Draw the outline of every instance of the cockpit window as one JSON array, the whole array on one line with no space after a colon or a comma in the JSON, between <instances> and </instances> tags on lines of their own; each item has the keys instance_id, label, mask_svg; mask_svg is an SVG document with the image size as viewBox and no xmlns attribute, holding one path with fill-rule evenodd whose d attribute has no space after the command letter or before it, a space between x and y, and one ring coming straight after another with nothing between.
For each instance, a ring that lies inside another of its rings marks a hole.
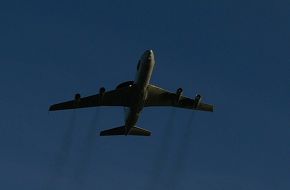
<instances>
[{"instance_id":1,"label":"cockpit window","mask_svg":"<svg viewBox=\"0 0 290 190\"><path fill-rule=\"evenodd\" d=\"M139 59L137 67L137 71L138 71L140 67L141 61Z\"/></svg>"}]
</instances>

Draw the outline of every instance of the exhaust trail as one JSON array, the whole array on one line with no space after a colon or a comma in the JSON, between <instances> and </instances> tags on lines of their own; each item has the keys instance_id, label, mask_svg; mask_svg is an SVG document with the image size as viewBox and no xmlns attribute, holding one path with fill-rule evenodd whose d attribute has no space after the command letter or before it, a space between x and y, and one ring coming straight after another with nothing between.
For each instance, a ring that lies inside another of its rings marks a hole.
<instances>
[{"instance_id":1,"label":"exhaust trail","mask_svg":"<svg viewBox=\"0 0 290 190\"><path fill-rule=\"evenodd\" d=\"M153 170L152 174L150 176L148 181L146 185L148 187L145 189L158 189L158 185L159 185L161 180L161 176L163 171L164 166L168 156L170 145L170 141L172 140L173 134L174 124L176 116L176 110L174 109L172 109L169 115L169 117L166 123L163 131L164 137L162 140L160 148L156 153L156 160L154 161L152 166Z\"/></svg>"},{"instance_id":2,"label":"exhaust trail","mask_svg":"<svg viewBox=\"0 0 290 190\"><path fill-rule=\"evenodd\" d=\"M182 176L182 172L184 171L189 152L190 152L190 142L193 136L193 129L194 129L192 125L195 117L195 113L193 112L192 112L189 119L183 134L181 138L180 137L181 140L177 148L176 155L176 161L174 162L172 171L168 178L168 185L169 183L168 189L174 190L179 189L178 186L180 181L179 180Z\"/></svg>"},{"instance_id":3,"label":"exhaust trail","mask_svg":"<svg viewBox=\"0 0 290 190\"><path fill-rule=\"evenodd\" d=\"M60 184L59 181L63 175L64 170L65 166L68 161L71 152L73 139L73 135L75 130L76 124L76 113L77 112L73 111L72 115L69 119L69 123L64 133L62 144L60 145L60 149L55 158L54 162L52 166L52 172L47 184L45 185L44 189L48 190L57 189L57 184Z\"/></svg>"},{"instance_id":4,"label":"exhaust trail","mask_svg":"<svg viewBox=\"0 0 290 190\"><path fill-rule=\"evenodd\" d=\"M82 142L81 157L77 165L76 166L73 176L74 180L76 184L76 189L83 189L85 184L86 176L86 175L88 172L89 166L91 162L92 154L93 150L96 148L94 143L96 139L96 127L99 121L99 109L96 109L96 112L92 121L87 130L87 132L84 141Z\"/></svg>"}]
</instances>

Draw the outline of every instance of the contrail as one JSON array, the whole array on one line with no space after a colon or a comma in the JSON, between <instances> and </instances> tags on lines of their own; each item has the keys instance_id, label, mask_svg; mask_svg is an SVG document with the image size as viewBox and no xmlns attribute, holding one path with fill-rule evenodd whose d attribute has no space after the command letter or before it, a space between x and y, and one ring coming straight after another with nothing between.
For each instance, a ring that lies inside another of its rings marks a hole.
<instances>
[{"instance_id":1,"label":"contrail","mask_svg":"<svg viewBox=\"0 0 290 190\"><path fill-rule=\"evenodd\" d=\"M153 167L152 165L153 171L152 175L150 175L147 186L149 187L146 189L158 189L158 186L157 186L161 180L161 176L165 164L164 163L166 159L168 156L170 145L170 141L172 140L173 134L174 123L176 116L176 110L174 109L172 109L169 115L168 121L166 123L164 129L164 137L159 150L158 149L156 155L156 159L154 162Z\"/></svg>"},{"instance_id":2,"label":"contrail","mask_svg":"<svg viewBox=\"0 0 290 190\"><path fill-rule=\"evenodd\" d=\"M76 184L77 189L83 189L84 187L84 183L86 178L85 176L88 170L92 155L93 150L97 147L93 146L95 145L96 135L96 127L99 121L99 109L97 109L94 117L88 129L83 143L82 144L81 155L82 153L80 160L76 166L74 173L74 180Z\"/></svg>"},{"instance_id":3,"label":"contrail","mask_svg":"<svg viewBox=\"0 0 290 190\"><path fill-rule=\"evenodd\" d=\"M69 123L66 129L63 137L63 141L60 147L59 153L57 154L53 164L52 167L52 174L49 179L48 182L48 184L43 188L49 190L55 189L57 188L56 184L60 184L58 182L59 177L63 177L64 168L66 163L67 163L71 152L73 137L74 132L76 125L76 114L74 110L69 120Z\"/></svg>"},{"instance_id":4,"label":"contrail","mask_svg":"<svg viewBox=\"0 0 290 190\"><path fill-rule=\"evenodd\" d=\"M181 138L181 142L180 142L176 152L176 160L173 165L174 166L168 180L169 184L169 186L168 188L173 190L178 189L178 185L181 174L185 167L186 162L188 157L188 153L190 152L190 142L192 138L193 134L193 128L192 124L195 117L195 113L193 112L192 112L183 134Z\"/></svg>"}]
</instances>

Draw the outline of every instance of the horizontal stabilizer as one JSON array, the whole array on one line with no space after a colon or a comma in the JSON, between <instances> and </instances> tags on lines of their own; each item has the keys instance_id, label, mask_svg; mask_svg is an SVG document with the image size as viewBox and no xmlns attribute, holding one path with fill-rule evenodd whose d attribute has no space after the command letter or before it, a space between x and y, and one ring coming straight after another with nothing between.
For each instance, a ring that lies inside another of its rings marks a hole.
<instances>
[{"instance_id":1,"label":"horizontal stabilizer","mask_svg":"<svg viewBox=\"0 0 290 190\"><path fill-rule=\"evenodd\" d=\"M147 130L140 128L136 127L132 127L130 130L128 135L132 135L143 136L150 136L151 134L151 132Z\"/></svg>"},{"instance_id":2,"label":"horizontal stabilizer","mask_svg":"<svg viewBox=\"0 0 290 190\"><path fill-rule=\"evenodd\" d=\"M114 128L107 130L102 131L100 134L100 136L108 136L123 135L127 135L144 136L150 136L151 134L151 132L141 128L135 127L130 128L130 129L128 132L125 126L121 126L121 127Z\"/></svg>"}]
</instances>

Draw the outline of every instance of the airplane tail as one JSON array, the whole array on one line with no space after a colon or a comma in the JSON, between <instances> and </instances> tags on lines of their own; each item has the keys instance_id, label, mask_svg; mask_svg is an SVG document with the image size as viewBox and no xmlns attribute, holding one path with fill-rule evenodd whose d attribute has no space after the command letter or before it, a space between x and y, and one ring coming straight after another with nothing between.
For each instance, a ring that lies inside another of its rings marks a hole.
<instances>
[{"instance_id":1,"label":"airplane tail","mask_svg":"<svg viewBox=\"0 0 290 190\"><path fill-rule=\"evenodd\" d=\"M135 127L130 128L129 132L125 126L121 126L121 127L114 128L107 130L102 131L100 132L100 136L108 136L123 135L127 135L144 136L150 136L151 134L151 132L141 128Z\"/></svg>"}]
</instances>

